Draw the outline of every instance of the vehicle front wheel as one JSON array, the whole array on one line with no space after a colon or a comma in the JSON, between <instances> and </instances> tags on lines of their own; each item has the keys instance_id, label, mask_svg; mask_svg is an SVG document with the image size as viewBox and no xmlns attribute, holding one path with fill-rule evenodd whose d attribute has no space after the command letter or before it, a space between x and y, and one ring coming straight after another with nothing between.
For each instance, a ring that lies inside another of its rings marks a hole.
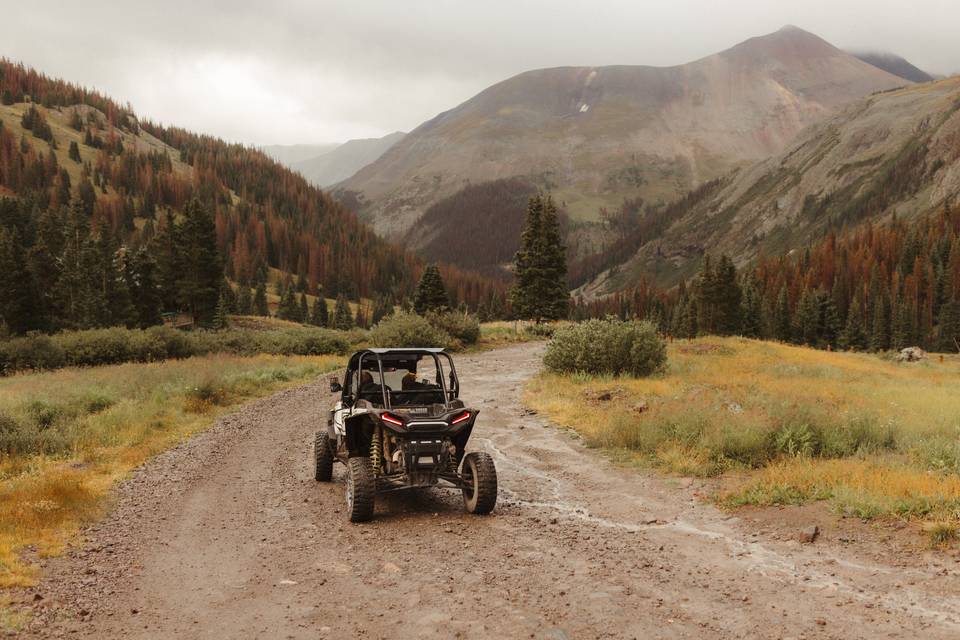
<instances>
[{"instance_id":1,"label":"vehicle front wheel","mask_svg":"<svg viewBox=\"0 0 960 640\"><path fill-rule=\"evenodd\" d=\"M315 439L315 448L314 452L315 462L315 481L329 482L332 479L333 453L328 432L324 431L317 431Z\"/></svg>"},{"instance_id":2,"label":"vehicle front wheel","mask_svg":"<svg viewBox=\"0 0 960 640\"><path fill-rule=\"evenodd\" d=\"M372 518L374 511L376 484L369 457L353 457L348 460L348 469L346 481L346 498L348 515L351 522L363 522Z\"/></svg>"},{"instance_id":3,"label":"vehicle front wheel","mask_svg":"<svg viewBox=\"0 0 960 640\"><path fill-rule=\"evenodd\" d=\"M464 484L463 493L465 508L470 513L481 515L491 512L496 504L497 496L497 475L494 461L489 454L482 452L471 452L464 457L462 465L461 474Z\"/></svg>"}]
</instances>

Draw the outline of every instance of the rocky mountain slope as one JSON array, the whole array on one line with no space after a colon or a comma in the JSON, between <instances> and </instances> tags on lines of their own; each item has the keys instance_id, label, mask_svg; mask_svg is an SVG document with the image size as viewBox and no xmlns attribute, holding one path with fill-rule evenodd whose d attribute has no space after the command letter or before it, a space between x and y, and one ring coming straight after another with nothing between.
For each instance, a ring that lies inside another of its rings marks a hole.
<instances>
[{"instance_id":1,"label":"rocky mountain slope","mask_svg":"<svg viewBox=\"0 0 960 640\"><path fill-rule=\"evenodd\" d=\"M934 77L903 58L894 54L879 52L866 52L862 53L854 53L856 57L865 62L911 82L918 83L933 81Z\"/></svg>"},{"instance_id":2,"label":"rocky mountain slope","mask_svg":"<svg viewBox=\"0 0 960 640\"><path fill-rule=\"evenodd\" d=\"M609 270L582 289L587 297L623 288L644 275L663 285L671 285L693 274L705 253L726 253L742 264L762 253L777 256L824 234L870 220L878 222L893 215L904 217L921 215L955 201L960 193L960 77L875 94L854 103L835 116L812 126L781 154L741 170L711 186L688 206L677 208L663 229L642 239L635 255L624 264Z\"/></svg>"},{"instance_id":3,"label":"rocky mountain slope","mask_svg":"<svg viewBox=\"0 0 960 640\"><path fill-rule=\"evenodd\" d=\"M802 128L831 114L846 103L873 92L902 86L906 81L842 51L814 35L794 27L749 40L723 52L688 64L664 68L643 66L565 67L527 72L490 87L473 98L421 125L376 161L339 185L382 236L401 237L432 204L472 183L518 176L553 192L574 220L594 220L602 207L616 208L627 198L643 198L646 202L669 201L700 183L727 173L730 169L780 152Z\"/></svg>"},{"instance_id":4,"label":"rocky mountain slope","mask_svg":"<svg viewBox=\"0 0 960 640\"><path fill-rule=\"evenodd\" d=\"M360 169L376 160L395 144L404 138L406 134L402 132L394 132L381 138L355 139L312 157L292 162L285 162L290 168L300 173L311 183L320 187L327 187L350 177Z\"/></svg>"}]
</instances>

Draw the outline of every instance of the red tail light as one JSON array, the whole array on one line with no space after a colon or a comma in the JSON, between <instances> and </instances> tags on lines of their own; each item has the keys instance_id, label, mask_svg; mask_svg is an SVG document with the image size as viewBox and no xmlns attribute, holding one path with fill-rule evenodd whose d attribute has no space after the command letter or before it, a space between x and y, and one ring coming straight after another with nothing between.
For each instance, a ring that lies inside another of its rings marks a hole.
<instances>
[{"instance_id":1,"label":"red tail light","mask_svg":"<svg viewBox=\"0 0 960 640\"><path fill-rule=\"evenodd\" d=\"M383 413L380 417L383 422L396 426L403 426L404 422L399 418L391 414L387 413Z\"/></svg>"},{"instance_id":2,"label":"red tail light","mask_svg":"<svg viewBox=\"0 0 960 640\"><path fill-rule=\"evenodd\" d=\"M452 420L451 423L453 425L459 424L466 421L470 419L471 415L469 412L465 412Z\"/></svg>"}]
</instances>

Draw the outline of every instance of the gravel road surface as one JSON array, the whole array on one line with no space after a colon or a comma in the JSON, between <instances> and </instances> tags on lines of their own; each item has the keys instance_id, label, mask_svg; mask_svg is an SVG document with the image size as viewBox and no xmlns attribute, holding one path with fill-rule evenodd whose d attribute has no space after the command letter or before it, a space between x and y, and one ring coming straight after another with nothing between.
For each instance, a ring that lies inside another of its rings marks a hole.
<instances>
[{"instance_id":1,"label":"gravel road surface","mask_svg":"<svg viewBox=\"0 0 960 640\"><path fill-rule=\"evenodd\" d=\"M317 483L312 479L311 441L332 400L322 381L251 403L220 420L210 430L150 461L118 489L111 516L85 532L83 544L65 556L45 563L42 583L18 596L33 609L33 621L23 637L140 638L611 638L960 638L960 582L955 561L908 565L864 556L826 540L808 544L758 535L746 520L724 513L696 496L698 483L618 468L521 405L522 383L537 371L542 346L529 344L458 358L466 401L482 410L470 446L493 454L500 478L500 500L492 516L465 515L459 493L425 489L380 499L374 521L356 526L345 521L343 465L335 465L334 483Z\"/></svg>"}]
</instances>

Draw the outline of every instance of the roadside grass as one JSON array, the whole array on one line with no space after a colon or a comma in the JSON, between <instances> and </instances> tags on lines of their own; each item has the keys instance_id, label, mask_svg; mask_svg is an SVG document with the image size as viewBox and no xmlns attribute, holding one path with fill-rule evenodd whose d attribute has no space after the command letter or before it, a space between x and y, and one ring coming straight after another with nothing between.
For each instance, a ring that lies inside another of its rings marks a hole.
<instances>
[{"instance_id":1,"label":"roadside grass","mask_svg":"<svg viewBox=\"0 0 960 640\"><path fill-rule=\"evenodd\" d=\"M716 499L726 506L796 504L824 499L838 512L867 519L886 517L912 519L943 524L930 539L937 546L955 538L960 517L960 359L951 356L902 365L882 356L829 352L739 338L707 338L670 344L668 372L644 379L542 374L528 384L524 400L561 426L577 430L588 445L604 449L616 457L686 475L725 477Z\"/></svg>"},{"instance_id":2,"label":"roadside grass","mask_svg":"<svg viewBox=\"0 0 960 640\"><path fill-rule=\"evenodd\" d=\"M492 321L481 323L481 334L477 343L467 348L466 350L476 352L489 350L527 342L546 340L550 336L546 332L562 323L545 323L538 328L536 324L528 321Z\"/></svg>"},{"instance_id":3,"label":"roadside grass","mask_svg":"<svg viewBox=\"0 0 960 640\"><path fill-rule=\"evenodd\" d=\"M283 357L262 355L250 357L210 356L146 364L128 364L23 375L0 378L0 587L25 586L36 581L39 571L31 559L61 554L82 526L103 514L107 494L115 483L152 456L210 426L214 418L237 404L308 380L343 365L345 358L334 356Z\"/></svg>"}]
</instances>

